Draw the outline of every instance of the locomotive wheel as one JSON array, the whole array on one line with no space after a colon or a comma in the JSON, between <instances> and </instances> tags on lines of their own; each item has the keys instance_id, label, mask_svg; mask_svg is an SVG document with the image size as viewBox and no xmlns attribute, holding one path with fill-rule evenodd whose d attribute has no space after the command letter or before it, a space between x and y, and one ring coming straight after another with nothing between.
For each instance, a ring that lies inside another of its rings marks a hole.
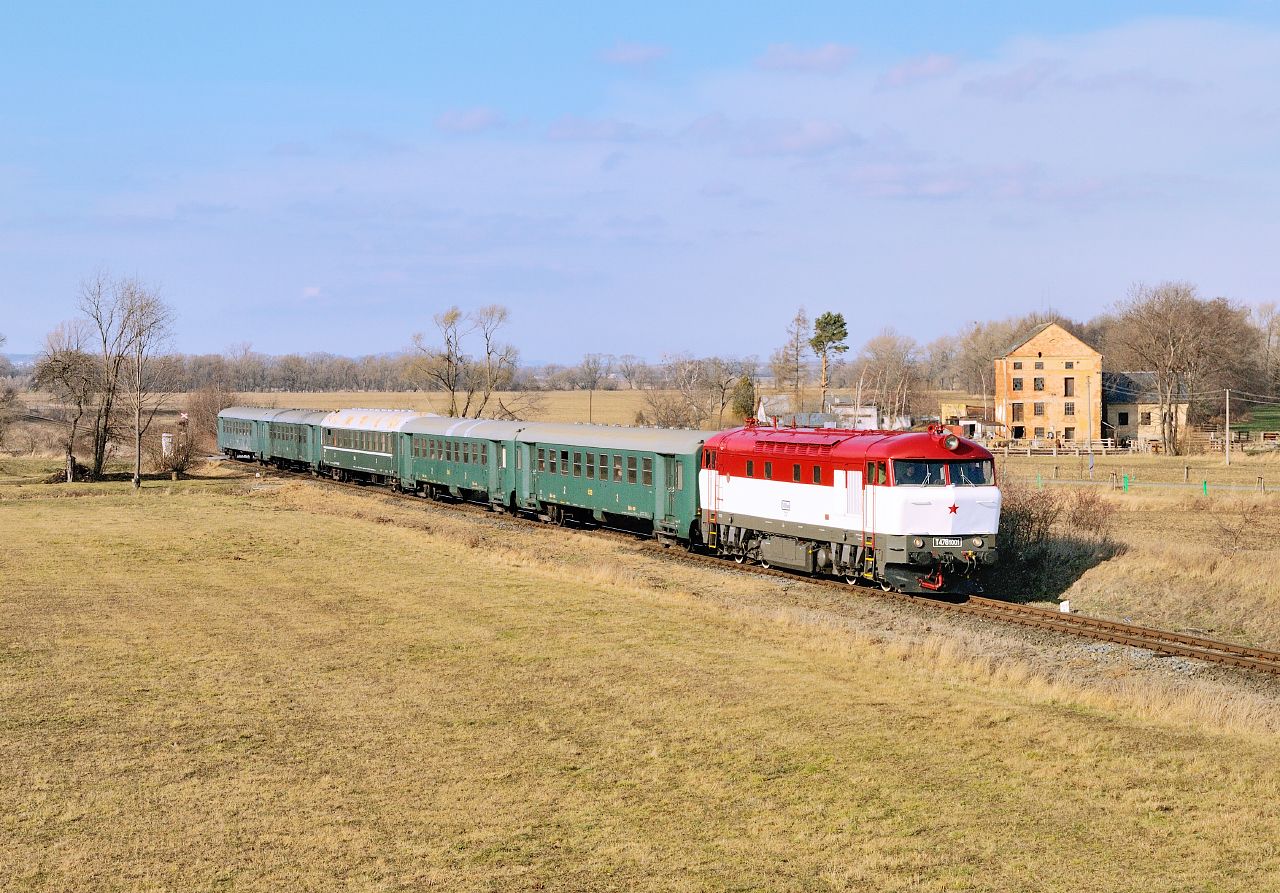
<instances>
[{"instance_id":1,"label":"locomotive wheel","mask_svg":"<svg viewBox=\"0 0 1280 893\"><path fill-rule=\"evenodd\" d=\"M895 590L888 581L881 580L879 583L881 590L885 592L890 592Z\"/></svg>"},{"instance_id":2,"label":"locomotive wheel","mask_svg":"<svg viewBox=\"0 0 1280 893\"><path fill-rule=\"evenodd\" d=\"M765 569L770 569L770 565L768 561L762 558L759 561L761 567Z\"/></svg>"},{"instance_id":3,"label":"locomotive wheel","mask_svg":"<svg viewBox=\"0 0 1280 893\"><path fill-rule=\"evenodd\" d=\"M735 563L739 564L743 564L745 561L745 556L742 552L738 552L733 555L733 559Z\"/></svg>"},{"instance_id":4,"label":"locomotive wheel","mask_svg":"<svg viewBox=\"0 0 1280 893\"><path fill-rule=\"evenodd\" d=\"M859 579L856 574L845 574L843 577L846 583L850 585L857 585Z\"/></svg>"}]
</instances>

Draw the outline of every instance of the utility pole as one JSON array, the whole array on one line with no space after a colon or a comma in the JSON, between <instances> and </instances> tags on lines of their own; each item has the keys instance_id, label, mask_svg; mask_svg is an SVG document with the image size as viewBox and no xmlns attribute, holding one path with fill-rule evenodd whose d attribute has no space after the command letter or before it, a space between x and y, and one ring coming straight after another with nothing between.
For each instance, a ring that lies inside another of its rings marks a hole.
<instances>
[{"instance_id":1,"label":"utility pole","mask_svg":"<svg viewBox=\"0 0 1280 893\"><path fill-rule=\"evenodd\" d=\"M1090 479L1092 479L1095 464L1094 460L1093 445L1092 410L1093 407L1091 393L1092 374L1085 375L1086 387L1087 427L1088 450Z\"/></svg>"},{"instance_id":2,"label":"utility pole","mask_svg":"<svg viewBox=\"0 0 1280 893\"><path fill-rule=\"evenodd\" d=\"M1226 404L1225 413L1225 464L1229 466L1231 463L1231 442L1230 419L1230 389L1225 389Z\"/></svg>"}]
</instances>

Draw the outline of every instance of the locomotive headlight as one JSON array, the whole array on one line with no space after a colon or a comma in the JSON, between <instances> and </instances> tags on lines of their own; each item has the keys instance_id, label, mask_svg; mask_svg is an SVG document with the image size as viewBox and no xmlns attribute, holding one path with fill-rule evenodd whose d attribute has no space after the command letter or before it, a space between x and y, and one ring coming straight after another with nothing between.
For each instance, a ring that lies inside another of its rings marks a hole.
<instances>
[{"instance_id":1,"label":"locomotive headlight","mask_svg":"<svg viewBox=\"0 0 1280 893\"><path fill-rule=\"evenodd\" d=\"M985 544L985 540L981 537L973 537L972 542L973 546L977 548L982 548Z\"/></svg>"},{"instance_id":2,"label":"locomotive headlight","mask_svg":"<svg viewBox=\"0 0 1280 893\"><path fill-rule=\"evenodd\" d=\"M924 542L923 538L919 537L915 537L912 541L913 546L916 548L921 548L924 546Z\"/></svg>"},{"instance_id":3,"label":"locomotive headlight","mask_svg":"<svg viewBox=\"0 0 1280 893\"><path fill-rule=\"evenodd\" d=\"M947 450L954 451L958 448L959 442L959 438L954 434L947 434L942 440L942 444Z\"/></svg>"}]
</instances>

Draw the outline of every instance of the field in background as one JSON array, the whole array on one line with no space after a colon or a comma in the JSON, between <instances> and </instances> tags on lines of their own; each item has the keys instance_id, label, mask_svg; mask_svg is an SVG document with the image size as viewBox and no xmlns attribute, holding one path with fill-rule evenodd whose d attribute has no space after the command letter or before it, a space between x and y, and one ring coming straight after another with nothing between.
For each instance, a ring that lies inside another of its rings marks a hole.
<instances>
[{"instance_id":1,"label":"field in background","mask_svg":"<svg viewBox=\"0 0 1280 893\"><path fill-rule=\"evenodd\" d=\"M535 400L532 411L523 415L545 421L586 422L590 419L602 424L634 424L636 414L644 409L646 391L637 390L591 391L500 392L494 395L490 405L496 408L498 399L506 402ZM439 392L264 392L240 394L242 401L249 405L286 408L335 409L354 407L407 409L444 414L448 410L447 397Z\"/></svg>"},{"instance_id":2,"label":"field in background","mask_svg":"<svg viewBox=\"0 0 1280 893\"><path fill-rule=\"evenodd\" d=\"M0 576L0 887L7 889L519 889L1034 890L1271 889L1280 878L1277 745L1272 736L1208 730L1040 684L1023 674L991 675L948 657L890 647L822 622L731 607L771 583L655 561L626 544L549 530L483 527L443 509L297 483L255 483L227 469L218 480L149 485L136 497L113 485L90 489L21 484L0 487ZM32 472L6 463L0 475Z\"/></svg>"}]
</instances>

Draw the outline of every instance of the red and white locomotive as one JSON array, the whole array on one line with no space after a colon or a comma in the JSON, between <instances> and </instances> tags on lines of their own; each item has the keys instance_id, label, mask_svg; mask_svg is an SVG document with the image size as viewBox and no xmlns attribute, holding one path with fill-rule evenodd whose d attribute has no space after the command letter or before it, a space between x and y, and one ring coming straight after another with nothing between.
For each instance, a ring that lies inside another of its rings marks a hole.
<instances>
[{"instance_id":1,"label":"red and white locomotive","mask_svg":"<svg viewBox=\"0 0 1280 893\"><path fill-rule=\"evenodd\" d=\"M925 433L769 427L750 425L716 434L705 442L699 483L701 526L707 547L734 559L876 583L883 588L907 592L972 592L979 588L973 578L982 566L994 564L1001 503L992 454L980 445L936 426Z\"/></svg>"}]
</instances>

